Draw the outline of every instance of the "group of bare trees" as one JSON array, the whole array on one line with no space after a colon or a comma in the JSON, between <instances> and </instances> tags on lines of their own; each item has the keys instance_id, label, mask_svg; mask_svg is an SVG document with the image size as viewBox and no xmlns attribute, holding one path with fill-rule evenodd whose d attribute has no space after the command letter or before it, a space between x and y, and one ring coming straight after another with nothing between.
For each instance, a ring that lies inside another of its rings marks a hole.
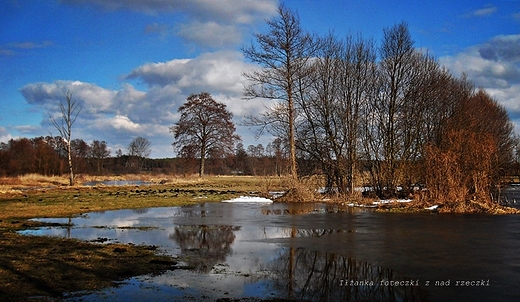
<instances>
[{"instance_id":1,"label":"group of bare trees","mask_svg":"<svg viewBox=\"0 0 520 302\"><path fill-rule=\"evenodd\" d=\"M263 115L248 117L249 124L288 141L292 166L291 174L295 173L296 157L318 163L318 171L325 176L327 187L334 187L342 193L353 193L355 186L370 185L378 196L394 196L401 192L409 192L418 183L426 185L434 197L452 199L446 192L460 191L462 199L477 195L485 199L500 178L500 174L511 161L513 141L511 123L505 110L484 91L475 89L465 78L455 78L429 54L416 49L406 24L402 23L386 29L379 45L373 40L350 36L342 39L331 34L324 37L311 36L302 29L297 14L281 5L278 16L268 22L267 34L255 34L256 42L243 50L246 57L260 64L263 68L245 73L250 82L245 91L246 96L269 98L277 101Z\"/></svg>"}]
</instances>

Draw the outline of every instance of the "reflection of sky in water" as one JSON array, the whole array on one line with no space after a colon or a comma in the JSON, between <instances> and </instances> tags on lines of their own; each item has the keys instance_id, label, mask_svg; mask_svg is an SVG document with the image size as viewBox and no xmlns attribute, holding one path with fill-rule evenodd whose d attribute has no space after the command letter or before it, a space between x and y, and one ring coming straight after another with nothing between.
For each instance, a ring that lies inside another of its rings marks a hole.
<instances>
[{"instance_id":1,"label":"reflection of sky in water","mask_svg":"<svg viewBox=\"0 0 520 302\"><path fill-rule=\"evenodd\" d=\"M25 231L30 234L72 237L87 240L106 238L111 242L157 245L162 252L172 255L188 255L200 265L196 270L173 270L159 276L143 276L130 279L120 286L77 299L87 301L166 301L191 299L197 301L213 301L218 298L238 299L244 297L270 298L275 297L287 298L290 292L312 301L323 295L330 300L369 300L373 297L383 300L397 294L397 300L408 298L423 299L423 291L408 292L402 288L366 288L355 292L337 286L340 278L367 278L371 280L401 280L407 278L426 280L453 280L490 279L494 287L484 288L421 288L429 294L428 300L442 301L448 298L452 300L509 300L520 295L516 282L520 265L520 255L517 251L520 235L520 221L517 216L412 214L394 214L360 211L337 213L323 205L261 204L235 204L207 203L194 206L114 211L87 214L71 219L72 227L56 227ZM68 224L69 218L57 219L38 219L43 221ZM287 269L293 259L294 274ZM295 283L288 288L289 278ZM328 292L320 292L321 288L327 288Z\"/></svg>"},{"instance_id":2,"label":"reflection of sky in water","mask_svg":"<svg viewBox=\"0 0 520 302\"><path fill-rule=\"evenodd\" d=\"M46 227L35 230L27 230L20 233L27 234L45 235L74 238L89 241L94 241L104 237L110 242L114 242L153 245L159 246L164 253L175 255L179 253L179 245L169 236L175 233L176 228L182 229L185 225L197 228L208 225L228 225L233 219L237 222L241 220L233 218L236 214L243 219L247 219L247 210L233 211L232 206L222 211L197 206L182 208L178 207L164 208L153 208L142 210L124 210L88 213L70 219L71 227ZM269 255L268 251L273 250L273 244L260 243L259 240L288 237L291 231L286 228L269 227L254 225L248 225L244 223L234 233L235 237L232 247L233 253L228 256L228 264L237 263L236 268L242 271L246 265L238 265L248 261L246 257L239 257L233 262L233 255L246 254ZM43 218L34 220L52 223L69 224L69 218ZM257 212L263 207L260 205L247 205L246 208ZM202 218L201 215L208 215ZM265 249L266 253L262 253Z\"/></svg>"},{"instance_id":3,"label":"reflection of sky in water","mask_svg":"<svg viewBox=\"0 0 520 302\"><path fill-rule=\"evenodd\" d=\"M114 242L155 245L160 247L161 252L173 255L182 254L181 245L174 237L176 230L181 232L208 228L209 233L220 230L233 221L237 227L232 229L233 240L230 251L224 257L224 261L209 262L214 267L204 274L195 271L183 270L174 270L161 275L132 278L118 287L80 297L87 300L127 301L130 297L135 301L141 300L166 301L174 297L190 296L200 300L207 296L208 302L222 296L241 297L262 297L266 295L265 267L278 256L279 245L262 241L290 236L290 228L259 225L263 205L230 205L219 204L206 207L196 206L192 207L154 208L142 210L132 210L110 211L86 214L70 219L72 227L47 227L36 230L29 230L21 233L78 238L90 241L100 238L108 238L110 242ZM43 218L34 220L66 224L70 222L68 218ZM252 224L253 216L257 222ZM200 256L205 256L204 251Z\"/></svg>"}]
</instances>

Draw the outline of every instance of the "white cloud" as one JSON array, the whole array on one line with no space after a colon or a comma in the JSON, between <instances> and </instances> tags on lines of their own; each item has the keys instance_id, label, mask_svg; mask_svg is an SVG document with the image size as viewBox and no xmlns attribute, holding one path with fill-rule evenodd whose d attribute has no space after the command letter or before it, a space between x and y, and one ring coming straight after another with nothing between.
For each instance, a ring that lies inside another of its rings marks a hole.
<instances>
[{"instance_id":1,"label":"white cloud","mask_svg":"<svg viewBox=\"0 0 520 302\"><path fill-rule=\"evenodd\" d=\"M244 79L241 73L257 67L256 65L245 63L241 53L234 51L221 51L219 52L205 53L193 59L178 59L165 62L146 64L135 69L125 78L130 79L140 79L150 87L157 86L171 86L177 88L179 92L185 95L202 91L215 92L226 92L233 95L242 95Z\"/></svg>"},{"instance_id":2,"label":"white cloud","mask_svg":"<svg viewBox=\"0 0 520 302\"><path fill-rule=\"evenodd\" d=\"M506 109L516 126L517 131L520 131L520 35L500 35L481 45L476 45L468 48L464 51L454 56L443 57L439 59L440 63L446 66L453 73L457 76L461 76L464 72L473 83L478 87L482 87Z\"/></svg>"},{"instance_id":3,"label":"white cloud","mask_svg":"<svg viewBox=\"0 0 520 302\"><path fill-rule=\"evenodd\" d=\"M111 102L116 92L102 88L94 84L77 81L67 81L62 80L51 83L42 82L27 84L20 90L22 94L26 99L28 103L42 106L50 110L58 111L60 102L65 102L65 94L68 90L73 93L73 101L77 101L79 105L92 114L99 112L104 112L108 110L112 104Z\"/></svg>"},{"instance_id":4,"label":"white cloud","mask_svg":"<svg viewBox=\"0 0 520 302\"><path fill-rule=\"evenodd\" d=\"M0 126L0 142L2 142L6 143L10 140L14 138L7 130L6 128Z\"/></svg>"},{"instance_id":5,"label":"white cloud","mask_svg":"<svg viewBox=\"0 0 520 302\"><path fill-rule=\"evenodd\" d=\"M111 150L117 150L119 146L126 146L136 136L147 137L152 143L152 157L173 157L171 145L173 137L169 130L179 119L178 109L191 93L209 92L215 100L226 104L235 117L235 122L246 145L259 143L252 141L253 134L247 128L238 126L244 115L262 112L265 108L260 100L242 100L245 79L241 74L258 66L245 62L241 52L231 51L221 51L219 52L206 53L191 59L178 59L165 62L145 64L138 67L122 78L124 80L139 80L147 85L147 91L140 91L129 83L123 83L121 89L117 90L106 89L95 84L76 81L65 81L61 80L49 83L42 82L27 84L20 90L28 103L44 110L43 119L38 130L28 129L32 133L41 132L56 132L49 121L49 115L55 115L59 118L59 102L64 101L64 91L70 90L83 109L74 126L73 136L89 141L94 139L107 141Z\"/></svg>"},{"instance_id":6,"label":"white cloud","mask_svg":"<svg viewBox=\"0 0 520 302\"><path fill-rule=\"evenodd\" d=\"M120 115L116 115L115 117L110 119L109 123L113 128L118 129L123 129L131 131L135 131L139 129L139 125L131 121L128 117Z\"/></svg>"}]
</instances>

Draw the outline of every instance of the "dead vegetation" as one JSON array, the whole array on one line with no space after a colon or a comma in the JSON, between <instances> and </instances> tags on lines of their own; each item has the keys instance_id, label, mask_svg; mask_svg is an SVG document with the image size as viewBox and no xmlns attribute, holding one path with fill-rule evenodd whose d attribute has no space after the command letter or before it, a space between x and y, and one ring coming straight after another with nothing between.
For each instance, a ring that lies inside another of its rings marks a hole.
<instances>
[{"instance_id":1,"label":"dead vegetation","mask_svg":"<svg viewBox=\"0 0 520 302\"><path fill-rule=\"evenodd\" d=\"M0 301L34 301L37 296L41 299L58 298L62 297L63 293L84 290L94 290L115 285L114 282L133 276L161 272L171 268L177 261L171 257L156 255L154 246L140 246L116 244L105 245L88 243L70 239L65 239L37 236L24 236L8 232L0 232Z\"/></svg>"}]
</instances>

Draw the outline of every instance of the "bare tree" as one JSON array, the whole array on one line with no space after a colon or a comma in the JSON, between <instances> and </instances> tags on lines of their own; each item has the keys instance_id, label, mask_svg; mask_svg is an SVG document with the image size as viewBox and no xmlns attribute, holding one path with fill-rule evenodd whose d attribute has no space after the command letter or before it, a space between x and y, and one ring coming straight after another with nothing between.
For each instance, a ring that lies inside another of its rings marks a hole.
<instances>
[{"instance_id":1,"label":"bare tree","mask_svg":"<svg viewBox=\"0 0 520 302\"><path fill-rule=\"evenodd\" d=\"M103 161L110 156L110 150L108 150L107 146L107 142L104 141L94 140L91 145L90 148L90 156L96 163L96 169L98 173L102 172L103 166Z\"/></svg>"},{"instance_id":2,"label":"bare tree","mask_svg":"<svg viewBox=\"0 0 520 302\"><path fill-rule=\"evenodd\" d=\"M282 5L278 8L278 16L267 22L268 32L264 34L255 34L256 43L242 50L246 57L262 66L262 69L250 71L244 74L252 83L245 88L245 97L250 98L264 98L281 101L280 105L274 107L274 111L259 119L252 118L253 124L266 127L275 123L282 124L282 128L288 130L284 136L288 136L290 159L290 173L293 179L297 180L297 169L295 135L295 122L296 116L295 99L298 93L298 78L302 76L302 71L307 70L306 66L315 51L315 43L313 37L302 29L298 15Z\"/></svg>"},{"instance_id":3,"label":"bare tree","mask_svg":"<svg viewBox=\"0 0 520 302\"><path fill-rule=\"evenodd\" d=\"M151 151L151 145L150 141L146 138L140 137L135 137L131 142L128 147L129 156L132 157L136 157L138 161L139 170L140 168L141 170L144 162L144 159L148 157L150 155Z\"/></svg>"},{"instance_id":4,"label":"bare tree","mask_svg":"<svg viewBox=\"0 0 520 302\"><path fill-rule=\"evenodd\" d=\"M201 92L203 93L190 95L187 100L178 110L181 114L180 120L174 126L170 127L170 131L174 134L175 141L173 145L180 155L184 157L199 157L199 175L201 178L204 174L205 159L210 156L217 157L234 153L234 147L236 142L240 140L239 136L235 134L235 126L232 120L233 115L227 109L225 104L215 101L210 94L206 92Z\"/></svg>"},{"instance_id":5,"label":"bare tree","mask_svg":"<svg viewBox=\"0 0 520 302\"><path fill-rule=\"evenodd\" d=\"M51 116L51 121L60 134L65 145L68 160L69 174L69 185L72 186L74 185L74 173L73 164L71 143L72 131L72 127L76 120L82 108L77 102L73 100L73 92L69 91L65 91L65 103L60 102L60 110L61 116L58 122L54 117Z\"/></svg>"},{"instance_id":6,"label":"bare tree","mask_svg":"<svg viewBox=\"0 0 520 302\"><path fill-rule=\"evenodd\" d=\"M312 75L311 88L306 98L299 99L303 120L299 125L298 136L298 148L320 163L326 179L326 186L330 188L334 186L341 192L353 192L358 158L360 134L364 109L368 100L374 98L373 85L376 68L375 61L375 49L372 42L357 38L348 37L343 42L330 34L329 36L321 40L319 53L312 63Z\"/></svg>"}]
</instances>

